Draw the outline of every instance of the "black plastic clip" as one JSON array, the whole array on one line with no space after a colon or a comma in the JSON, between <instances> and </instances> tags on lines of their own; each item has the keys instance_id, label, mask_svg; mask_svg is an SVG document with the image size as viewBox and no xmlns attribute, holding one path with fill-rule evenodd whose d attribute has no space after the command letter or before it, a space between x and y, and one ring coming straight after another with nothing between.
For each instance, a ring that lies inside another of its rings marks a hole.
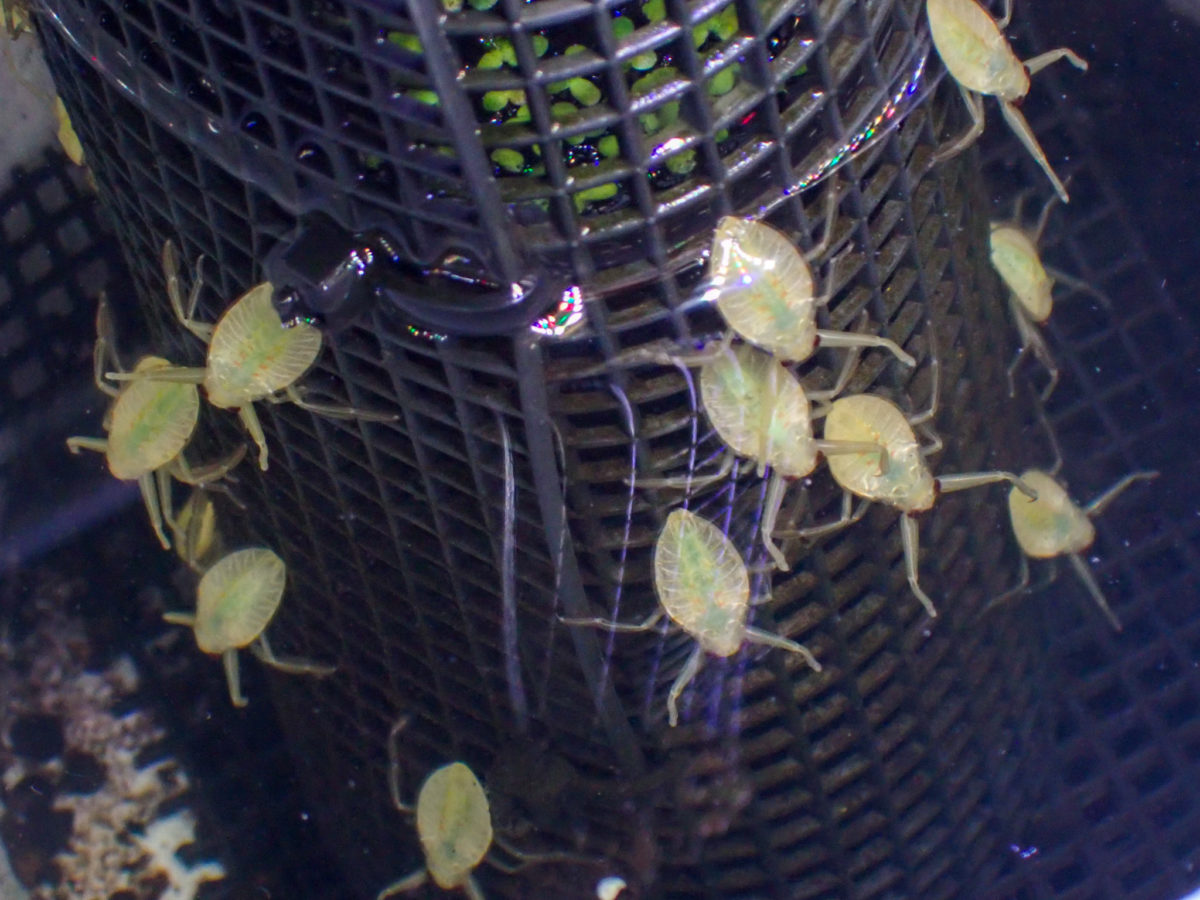
<instances>
[{"instance_id":1,"label":"black plastic clip","mask_svg":"<svg viewBox=\"0 0 1200 900\"><path fill-rule=\"evenodd\" d=\"M265 263L266 277L275 286L273 300L285 323L304 321L328 331L343 330L376 303L409 325L447 336L486 336L508 334L527 327L557 304L568 281L567 274L545 266L513 283L500 283L483 271L470 249L449 249L436 260L425 264L413 260L386 231L377 228L351 233L325 213L315 212L303 216L294 238L271 251Z\"/></svg>"}]
</instances>

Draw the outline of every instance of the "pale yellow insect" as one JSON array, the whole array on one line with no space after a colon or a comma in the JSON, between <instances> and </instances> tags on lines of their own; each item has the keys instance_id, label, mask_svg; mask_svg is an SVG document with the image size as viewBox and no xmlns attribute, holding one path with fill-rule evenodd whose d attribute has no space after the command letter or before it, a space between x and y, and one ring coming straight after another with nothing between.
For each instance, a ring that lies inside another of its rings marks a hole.
<instances>
[{"instance_id":1,"label":"pale yellow insect","mask_svg":"<svg viewBox=\"0 0 1200 900\"><path fill-rule=\"evenodd\" d=\"M286 582L286 569L282 560L268 548L255 547L239 550L225 556L205 572L198 585L196 613L169 612L163 615L166 622L193 628L199 650L222 658L231 700L236 707L244 707L248 701L241 692L237 651L247 647L263 662L285 673L325 676L333 672L335 667L302 659L285 659L274 656L264 632L279 608Z\"/></svg>"},{"instance_id":2,"label":"pale yellow insect","mask_svg":"<svg viewBox=\"0 0 1200 900\"><path fill-rule=\"evenodd\" d=\"M914 515L932 508L938 495L1001 481L1011 482L1021 491L1036 499L1036 492L1010 472L994 471L933 477L924 457L939 448L940 442L922 449L912 427L931 418L934 410L910 419L894 404L878 396L864 394L844 397L834 401L825 422L825 437L832 440L868 442L886 447L889 463L883 468L874 454L846 454L829 457L828 464L834 478L845 490L858 496L885 503L901 511L900 527L909 585L930 616L938 615L933 602L919 585L919 529Z\"/></svg>"},{"instance_id":3,"label":"pale yellow insect","mask_svg":"<svg viewBox=\"0 0 1200 900\"><path fill-rule=\"evenodd\" d=\"M1015 491L1010 492L1008 502L1013 531L1024 554L1029 557L1045 559L1066 555L1081 581L1115 629L1121 630L1120 621L1108 604L1094 576L1081 554L1091 546L1095 538L1095 529L1090 519L1101 513L1126 489L1136 481L1155 479L1160 473L1153 471L1140 471L1127 475L1082 508L1074 503L1052 474L1037 470L1027 470L1020 478L1037 492L1037 500L1031 500ZM1022 592L1028 584L1028 565L1023 557L1021 584L1007 595Z\"/></svg>"},{"instance_id":4,"label":"pale yellow insect","mask_svg":"<svg viewBox=\"0 0 1200 900\"><path fill-rule=\"evenodd\" d=\"M809 650L795 641L749 626L746 622L750 601L749 573L740 555L729 538L710 522L685 509L677 509L671 512L657 540L654 555L654 582L661 606L640 624L622 624L599 618L563 619L567 624L596 627L615 632L639 632L653 629L665 614L698 642L696 647L685 663L669 691L667 704L669 726L674 727L678 720L677 701L683 690L699 671L705 652L720 657L730 657L747 642L766 645L801 655L816 672L822 667Z\"/></svg>"},{"instance_id":5,"label":"pale yellow insect","mask_svg":"<svg viewBox=\"0 0 1200 900\"><path fill-rule=\"evenodd\" d=\"M194 570L203 571L212 560L222 555L223 540L216 523L215 505L209 490L194 489L176 517L172 527L175 549L181 560Z\"/></svg>"},{"instance_id":6,"label":"pale yellow insect","mask_svg":"<svg viewBox=\"0 0 1200 900\"><path fill-rule=\"evenodd\" d=\"M1053 292L1056 281L1109 302L1106 296L1085 282L1043 264L1038 249L1054 204L1061 198L1054 194L1046 203L1033 230L1021 227L1021 215L1024 199L1023 192L1015 204L1013 221L1007 222L992 222L990 236L990 259L1008 290L1009 305L1018 329L1020 348L1008 370L1010 395L1015 394L1014 373L1027 352L1031 351L1049 372L1051 378L1040 396L1043 402L1049 398L1058 382L1059 371L1044 337L1038 327L1047 321L1053 310Z\"/></svg>"},{"instance_id":7,"label":"pale yellow insect","mask_svg":"<svg viewBox=\"0 0 1200 900\"><path fill-rule=\"evenodd\" d=\"M465 763L455 762L437 768L426 778L418 792L415 807L402 799L400 789L398 736L408 723L408 717L401 717L389 732L389 792L397 810L406 814L414 814L418 836L425 859L425 866L384 888L377 896L378 900L419 889L431 879L443 891L461 890L472 900L486 900L472 873L484 861L503 872L512 873L529 863L584 860L572 854L528 854L513 848L494 832L489 801L479 780ZM522 862L516 866L505 865L487 855L494 843Z\"/></svg>"},{"instance_id":8,"label":"pale yellow insect","mask_svg":"<svg viewBox=\"0 0 1200 900\"><path fill-rule=\"evenodd\" d=\"M915 366L915 360L892 340L876 336L819 329L816 322L816 309L829 301L831 295L815 296L815 281L808 260L784 234L762 222L726 216L718 222L711 249L711 286L705 296L714 301L730 327L740 336L786 361L804 361L819 347L878 347L886 349L907 366Z\"/></svg>"},{"instance_id":9,"label":"pale yellow insect","mask_svg":"<svg viewBox=\"0 0 1200 900\"><path fill-rule=\"evenodd\" d=\"M33 32L32 25L26 2L22 0L6 0L6 2L0 2L0 21L9 39L14 40L24 34Z\"/></svg>"},{"instance_id":10,"label":"pale yellow insect","mask_svg":"<svg viewBox=\"0 0 1200 900\"><path fill-rule=\"evenodd\" d=\"M1016 57L1002 32L1012 17L1012 0L1005 0L1005 14L1000 21L995 21L976 0L927 0L927 12L934 44L944 64L956 81L972 119L972 125L963 135L938 152L935 158L940 163L970 146L983 131L985 119L981 95L993 95L998 99L1004 118L1017 137L1046 173L1064 203L1070 201L1066 189L1052 168L1029 125L1017 106L1029 91L1030 77L1049 65L1064 58L1077 68L1086 71L1089 64L1068 48L1053 49L1023 62Z\"/></svg>"},{"instance_id":11,"label":"pale yellow insect","mask_svg":"<svg viewBox=\"0 0 1200 900\"><path fill-rule=\"evenodd\" d=\"M85 161L82 145L77 135L61 97L55 95L55 113L57 124L57 139L70 160L76 165L83 165Z\"/></svg>"},{"instance_id":12,"label":"pale yellow insect","mask_svg":"<svg viewBox=\"0 0 1200 900\"><path fill-rule=\"evenodd\" d=\"M73 436L65 442L72 453L87 450L104 453L109 470L118 480L137 481L153 529L164 549L171 547L163 523L172 524L171 477L195 485L207 484L218 480L238 464L246 452L242 446L222 460L198 468L188 464L183 454L198 421L199 395L195 385L162 383L148 380L130 381L118 389L105 380L105 370L111 367L122 368L114 343L114 330L108 303L101 297L96 320L97 338L94 350L94 377L97 388L114 399L102 422L108 438ZM136 365L135 373L142 374L170 369L171 363L159 357L146 356Z\"/></svg>"},{"instance_id":13,"label":"pale yellow insect","mask_svg":"<svg viewBox=\"0 0 1200 900\"><path fill-rule=\"evenodd\" d=\"M720 352L707 358L700 370L701 398L709 420L729 450L718 470L712 474L638 480L641 487L681 487L686 489L720 480L730 472L735 456L749 457L757 463L760 477L770 468L771 478L765 500L761 531L765 547L780 570L789 567L773 536L786 488L785 479L804 478L813 472L821 454L874 452L882 459L882 447L858 442L846 443L817 439L813 436L811 400L826 401L841 391L852 373L854 358L850 356L833 390L808 393L794 375L776 357L751 345L722 342ZM851 523L855 518L847 511L836 522L805 529L794 535L810 539Z\"/></svg>"},{"instance_id":14,"label":"pale yellow insect","mask_svg":"<svg viewBox=\"0 0 1200 900\"><path fill-rule=\"evenodd\" d=\"M337 418L359 418L376 421L395 421L396 416L365 411L349 406L326 405L307 400L295 385L315 363L323 345L321 331L302 321L286 327L272 303L272 285L264 281L238 298L221 316L215 326L201 323L193 318L202 285L201 261L197 261L195 282L185 309L178 278L178 264L173 243L167 240L163 249L163 263L171 304L180 323L209 346L205 368L172 367L146 376L155 380L204 385L208 402L217 407L235 409L258 448L260 469L268 469L268 451L265 436L253 405L255 401L290 402L314 413Z\"/></svg>"}]
</instances>

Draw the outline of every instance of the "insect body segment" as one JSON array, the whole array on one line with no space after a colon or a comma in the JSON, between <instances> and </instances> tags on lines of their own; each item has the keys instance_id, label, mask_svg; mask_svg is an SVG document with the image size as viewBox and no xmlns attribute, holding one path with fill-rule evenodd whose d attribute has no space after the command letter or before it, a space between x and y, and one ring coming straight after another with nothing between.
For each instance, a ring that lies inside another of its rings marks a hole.
<instances>
[{"instance_id":1,"label":"insect body segment","mask_svg":"<svg viewBox=\"0 0 1200 900\"><path fill-rule=\"evenodd\" d=\"M730 540L716 526L688 510L676 509L669 516L656 542L654 554L654 580L661 607L640 624L620 624L600 618L564 619L567 624L597 627L611 631L632 632L652 630L666 612L670 619L696 640L698 645L683 666L668 694L668 722L673 728L678 722L677 699L698 672L705 652L724 657L732 656L746 642L763 644L802 655L815 672L822 668L811 652L797 642L747 625L746 620L750 602L749 574L740 555Z\"/></svg>"},{"instance_id":2,"label":"insect body segment","mask_svg":"<svg viewBox=\"0 0 1200 900\"><path fill-rule=\"evenodd\" d=\"M924 460L926 450L920 446L910 420L893 404L883 398L871 395L856 395L835 400L825 423L826 439L873 442L886 448L888 464L883 470L871 454L847 454L829 457L829 466L835 480L848 492L893 506L903 513L900 524L908 580L911 588L931 617L937 616L936 607L919 585L919 533L915 514L932 508L939 493L950 492L1002 481L1012 482L1020 492L1037 498L1036 490L1009 472L993 471L945 476L935 479Z\"/></svg>"},{"instance_id":3,"label":"insect body segment","mask_svg":"<svg viewBox=\"0 0 1200 900\"><path fill-rule=\"evenodd\" d=\"M237 650L247 647L263 662L286 673L324 676L332 673L335 667L301 659L285 659L274 656L266 637L265 629L278 610L286 583L286 569L282 560L271 550L259 547L240 550L226 555L204 573L197 590L197 606L194 614L171 612L164 614L165 621L193 628L197 644L204 653L222 656L231 699L236 707L246 706L247 701L240 689Z\"/></svg>"},{"instance_id":4,"label":"insect body segment","mask_svg":"<svg viewBox=\"0 0 1200 900\"><path fill-rule=\"evenodd\" d=\"M1015 491L1010 492L1008 502L1013 531L1025 556L1046 559L1066 555L1089 593L1117 631L1121 629L1120 621L1109 606L1093 574L1080 554L1091 546L1095 538L1095 529L1090 519L1099 514L1120 494L1136 481L1155 479L1159 473L1152 471L1139 471L1124 477L1085 507L1076 505L1052 475L1038 470L1028 470L1020 478L1038 493L1035 501ZM1021 584L1007 595L1022 591L1028 585L1028 567L1023 562Z\"/></svg>"},{"instance_id":5,"label":"insect body segment","mask_svg":"<svg viewBox=\"0 0 1200 900\"><path fill-rule=\"evenodd\" d=\"M1028 93L1031 76L1052 63L1064 58L1077 68L1086 71L1088 64L1070 49L1060 48L1048 51L1023 62L1016 57L1002 32L1011 17L1012 0L1007 0L1005 17L997 23L976 0L927 0L927 12L934 44L944 64L958 84L973 123L962 136L938 152L936 159L942 161L959 153L976 141L984 128L984 113L981 95L993 95L998 99L1005 120L1051 181L1063 202L1070 201L1066 188L1055 173L1026 120L1016 105Z\"/></svg>"}]
</instances>

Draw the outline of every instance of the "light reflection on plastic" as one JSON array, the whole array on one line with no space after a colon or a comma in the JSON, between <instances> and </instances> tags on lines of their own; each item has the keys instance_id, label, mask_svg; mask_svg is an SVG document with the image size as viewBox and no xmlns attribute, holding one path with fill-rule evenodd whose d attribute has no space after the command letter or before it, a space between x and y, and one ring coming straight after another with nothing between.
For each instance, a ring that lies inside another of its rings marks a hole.
<instances>
[{"instance_id":1,"label":"light reflection on plastic","mask_svg":"<svg viewBox=\"0 0 1200 900\"><path fill-rule=\"evenodd\" d=\"M584 304L581 289L574 285L565 290L559 303L555 310L537 319L530 327L535 333L553 337L560 337L583 320L584 312Z\"/></svg>"},{"instance_id":2,"label":"light reflection on plastic","mask_svg":"<svg viewBox=\"0 0 1200 900\"><path fill-rule=\"evenodd\" d=\"M685 145L685 140L681 137L673 137L654 148L651 155L655 158L666 156Z\"/></svg>"},{"instance_id":3,"label":"light reflection on plastic","mask_svg":"<svg viewBox=\"0 0 1200 900\"><path fill-rule=\"evenodd\" d=\"M882 125L891 121L904 104L917 92L923 75L928 57L928 52L923 52L918 55L918 63L896 92L875 117L843 146L786 191L785 195L806 189L824 177L865 147L879 132Z\"/></svg>"},{"instance_id":4,"label":"light reflection on plastic","mask_svg":"<svg viewBox=\"0 0 1200 900\"><path fill-rule=\"evenodd\" d=\"M409 324L405 328L411 336L433 342L441 342L447 340L447 335L432 332Z\"/></svg>"}]
</instances>

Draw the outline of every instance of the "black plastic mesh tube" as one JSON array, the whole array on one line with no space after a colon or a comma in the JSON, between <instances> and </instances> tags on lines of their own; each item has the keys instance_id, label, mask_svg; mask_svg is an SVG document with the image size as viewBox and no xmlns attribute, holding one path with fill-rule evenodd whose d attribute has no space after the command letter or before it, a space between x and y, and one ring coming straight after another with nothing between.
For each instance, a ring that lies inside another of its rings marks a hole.
<instances>
[{"instance_id":1,"label":"black plastic mesh tube","mask_svg":"<svg viewBox=\"0 0 1200 900\"><path fill-rule=\"evenodd\" d=\"M315 398L398 414L394 423L326 419L287 405L258 404L272 454L267 474L244 465L233 489L247 510L222 507L231 534L273 547L289 564L289 591L271 634L277 649L338 663L329 680L281 679L273 692L315 808L355 887L366 896L420 864L412 826L387 801L385 734L401 713L413 717L402 744L406 791L434 766L460 758L485 779L498 825L527 850L575 850L604 862L533 866L512 877L480 870L487 896L592 896L597 877L618 870L646 897L954 896L999 868L998 846L1028 815L1020 769L1035 733L1038 654L1026 620L971 627L982 606L1010 583L1016 560L998 490L947 497L921 523L924 581L943 614L932 624L907 589L895 511L875 507L860 525L810 548L788 547L797 568L770 580L773 602L755 609L754 624L806 643L826 666L818 676L795 658L750 649L725 661L709 660L684 697L682 727L666 728L665 695L693 644L679 632L612 636L561 625L558 615L612 615L635 622L656 608L650 569L652 542L680 492L629 489L631 464L646 475L709 463L721 448L675 366L593 369L655 339L705 340L721 330L714 310L695 301L717 217L762 213L806 248L819 240L826 189L841 190L829 254L839 256L822 327L849 329L862 316L921 360L913 373L881 353L867 353L850 390L882 392L914 412L929 402L937 354L944 402L935 427L948 441L935 472L1018 466L1011 441L1023 404L1006 402L1010 331L986 257L986 208L972 156L933 170L933 148L964 123L957 92L936 80L936 64L906 93L930 46L916 0L706 4L501 3L446 16L432 3L46 3L38 18L48 57L132 270L153 343L174 359L199 365L203 351L173 321L158 260L165 239L180 245L186 283L205 254L201 316L211 319L252 283L304 214L320 209L346 230L383 229L429 283L424 294L380 300L335 336L303 385ZM744 463L732 478L692 494L689 507L722 524L743 553L754 547L765 483ZM515 282L578 288L585 317L571 329L543 319L563 299L557 289L463 324L473 298ZM783 521L825 521L840 499L824 473L788 490ZM830 383L843 357L825 350L798 371L810 387ZM208 442L244 441L237 421L217 419ZM505 603L515 615L518 659L505 658ZM522 722L511 703L515 670L530 713ZM511 549L516 592L503 590L504 558ZM512 469L514 518L505 522L506 471ZM124 321L137 318L133 297L113 301ZM899 95L894 116L868 128Z\"/></svg>"}]
</instances>

